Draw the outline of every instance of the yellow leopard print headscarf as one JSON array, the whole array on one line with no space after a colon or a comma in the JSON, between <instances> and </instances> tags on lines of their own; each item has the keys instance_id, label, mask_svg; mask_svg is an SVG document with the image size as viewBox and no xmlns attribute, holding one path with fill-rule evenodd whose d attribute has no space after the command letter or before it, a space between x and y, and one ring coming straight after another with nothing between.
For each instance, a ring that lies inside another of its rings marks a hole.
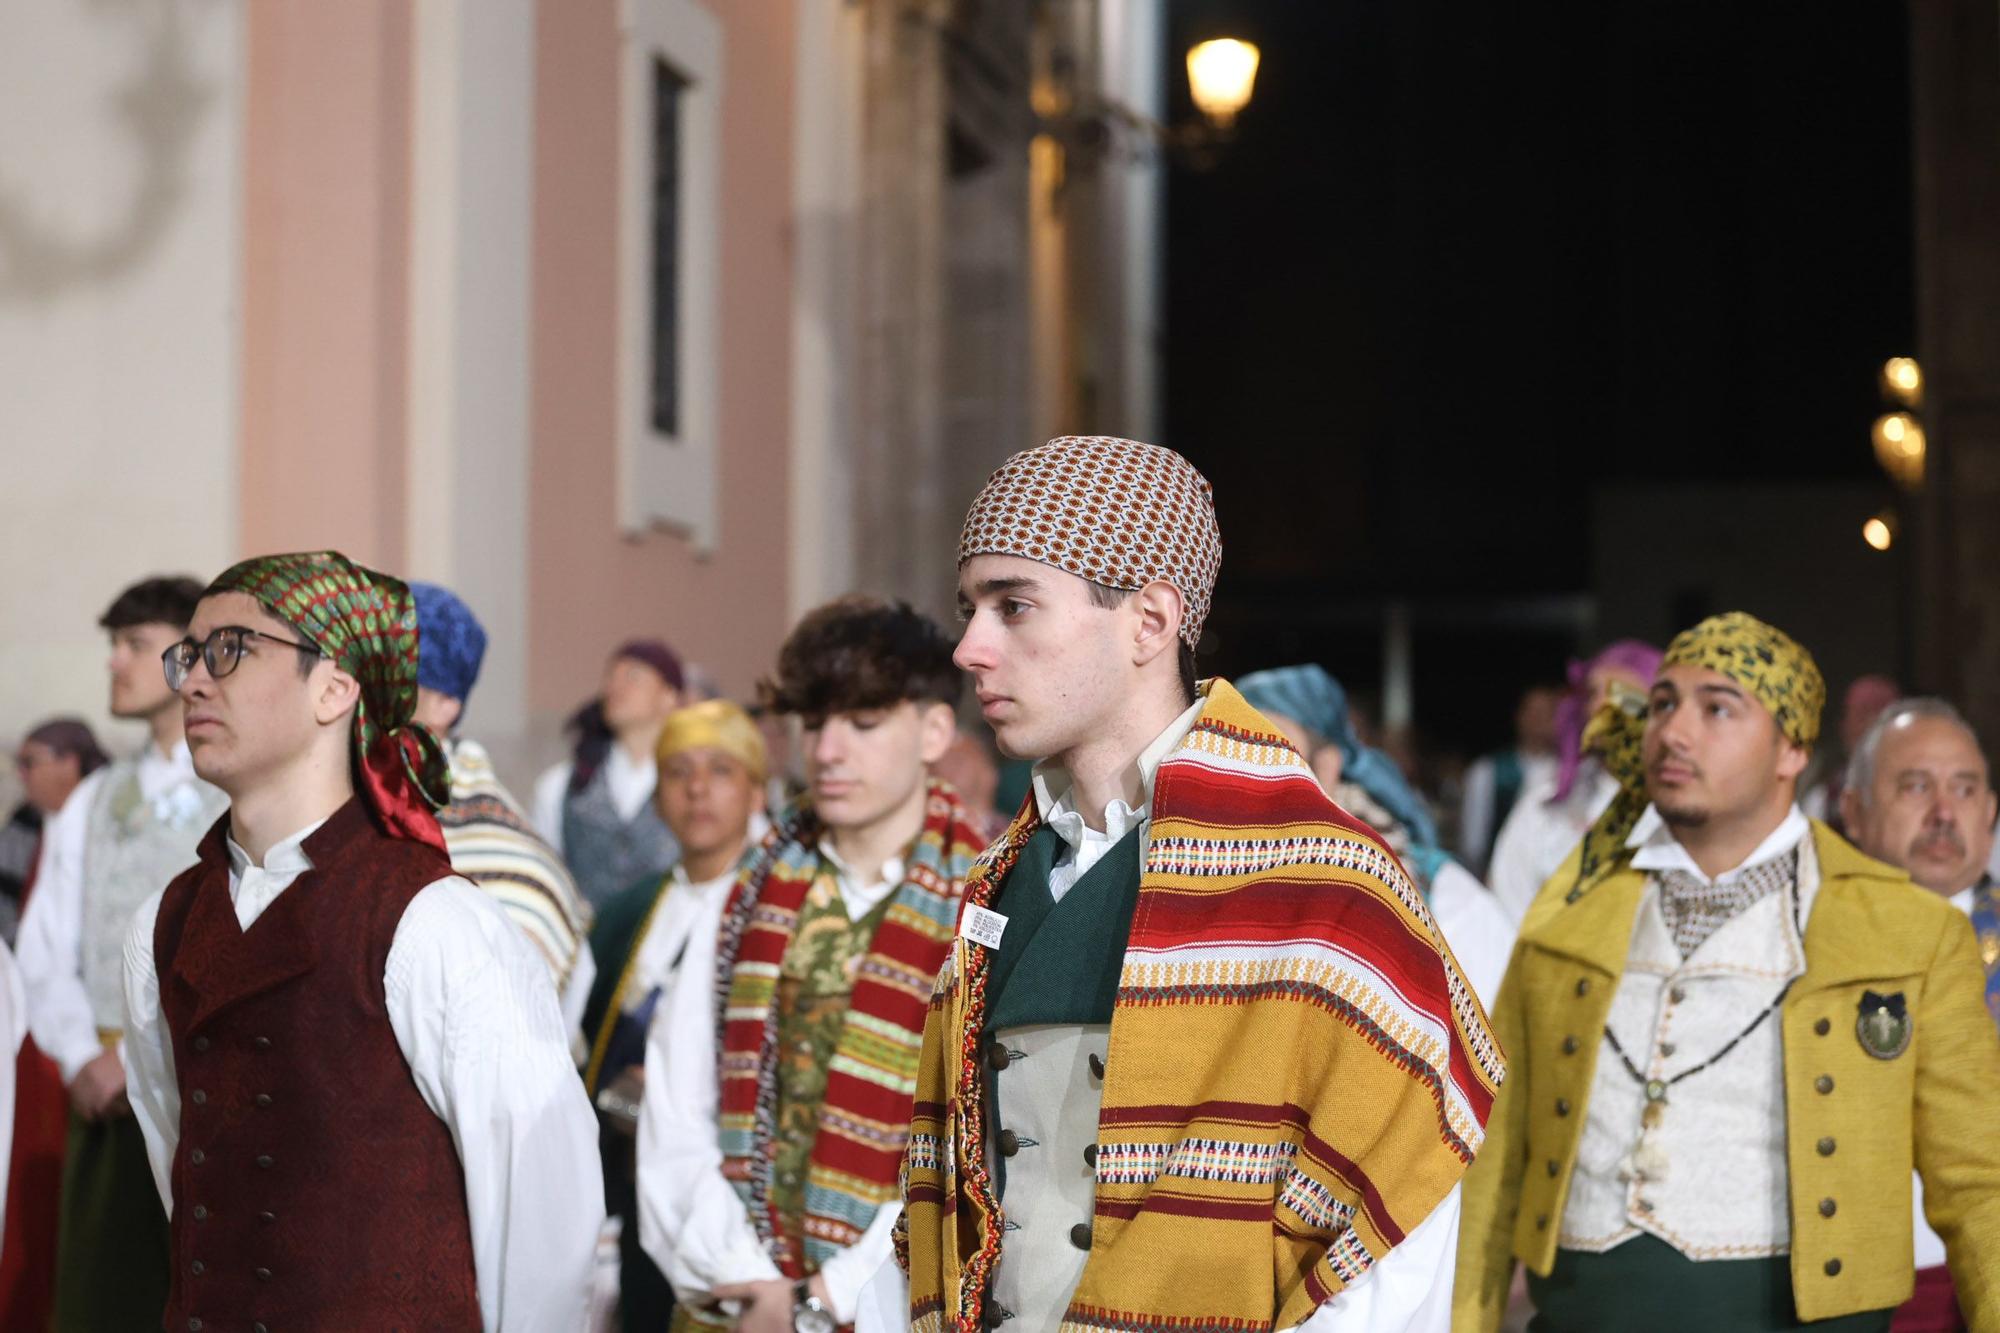
<instances>
[{"instance_id":1,"label":"yellow leopard print headscarf","mask_svg":"<svg viewBox=\"0 0 2000 1333\"><path fill-rule=\"evenodd\" d=\"M1810 653L1782 631L1740 611L1710 617L1677 636L1668 647L1661 666L1690 665L1715 670L1744 688L1770 712L1782 733L1796 745L1809 751L1818 741L1826 693L1823 677ZM1617 796L1584 837L1578 879L1567 898L1572 902L1624 856L1626 840L1648 804L1644 779L1642 746L1646 722L1646 700L1641 696L1621 693L1601 706L1586 728L1582 744L1620 784Z\"/></svg>"}]
</instances>

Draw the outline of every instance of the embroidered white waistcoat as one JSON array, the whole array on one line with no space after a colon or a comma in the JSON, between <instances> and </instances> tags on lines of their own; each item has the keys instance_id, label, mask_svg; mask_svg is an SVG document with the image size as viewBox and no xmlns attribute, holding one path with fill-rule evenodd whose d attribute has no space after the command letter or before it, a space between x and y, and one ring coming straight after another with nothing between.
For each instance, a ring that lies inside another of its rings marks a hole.
<instances>
[{"instance_id":1,"label":"embroidered white waistcoat","mask_svg":"<svg viewBox=\"0 0 2000 1333\"><path fill-rule=\"evenodd\" d=\"M1772 1012L1715 1063L1668 1086L1663 1113L1634 1164L1646 1103L1645 1086L1628 1071L1607 1038L1599 1056L1559 1237L1562 1248L1602 1252L1646 1231L1695 1260L1751 1258L1790 1252L1787 1131L1781 1014ZM1724 924L1683 960L1661 913L1658 876L1649 877L1637 913L1628 961L1606 1023L1643 1078L1667 1082L1713 1057L1806 970L1803 935L1820 877L1811 837L1801 841L1796 885L1767 894Z\"/></svg>"}]
</instances>

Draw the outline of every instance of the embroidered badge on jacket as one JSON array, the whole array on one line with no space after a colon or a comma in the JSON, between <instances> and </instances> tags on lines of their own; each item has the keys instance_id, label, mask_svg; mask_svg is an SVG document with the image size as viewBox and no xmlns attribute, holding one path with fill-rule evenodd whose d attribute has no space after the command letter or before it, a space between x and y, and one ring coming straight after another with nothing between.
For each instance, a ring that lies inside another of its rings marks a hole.
<instances>
[{"instance_id":1,"label":"embroidered badge on jacket","mask_svg":"<svg viewBox=\"0 0 2000 1333\"><path fill-rule=\"evenodd\" d=\"M1886 996L1867 990L1860 999L1857 1035L1861 1045L1873 1057L1885 1060L1897 1058L1907 1050L1913 1034L1913 1022L1908 1014L1904 996L1900 991Z\"/></svg>"}]
</instances>

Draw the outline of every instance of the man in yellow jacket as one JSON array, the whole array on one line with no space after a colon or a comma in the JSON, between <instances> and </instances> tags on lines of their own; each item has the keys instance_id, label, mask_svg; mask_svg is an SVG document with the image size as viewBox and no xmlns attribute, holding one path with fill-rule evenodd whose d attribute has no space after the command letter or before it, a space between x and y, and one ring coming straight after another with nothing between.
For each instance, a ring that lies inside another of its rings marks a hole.
<instances>
[{"instance_id":1,"label":"man in yellow jacket","mask_svg":"<svg viewBox=\"0 0 2000 1333\"><path fill-rule=\"evenodd\" d=\"M1465 1182L1454 1327L1474 1333L1498 1328L1517 1258L1527 1266L1538 1331L1661 1330L1883 1329L1912 1288L1910 1179L1916 1169L1973 1330L2000 1329L2000 1040L1982 1005L1983 977L1972 930L1963 916L1797 811L1796 782L1817 737L1825 686L1809 654L1778 630L1737 612L1705 621L1676 639L1643 706L1608 706L1592 724L1592 739L1622 791L1528 913L1492 1017L1510 1063L1481 1152Z\"/></svg>"}]
</instances>

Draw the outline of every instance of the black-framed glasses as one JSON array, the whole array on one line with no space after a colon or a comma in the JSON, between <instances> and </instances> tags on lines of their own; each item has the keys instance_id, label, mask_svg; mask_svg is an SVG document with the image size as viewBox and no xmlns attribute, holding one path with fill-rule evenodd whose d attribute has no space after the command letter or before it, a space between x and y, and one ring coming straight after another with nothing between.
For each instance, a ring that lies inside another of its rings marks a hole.
<instances>
[{"instance_id":1,"label":"black-framed glasses","mask_svg":"<svg viewBox=\"0 0 2000 1333\"><path fill-rule=\"evenodd\" d=\"M246 639L259 639L290 648L317 659L325 654L315 645L283 639L247 627L231 625L216 627L202 642L188 637L169 647L162 655L165 677L170 688L178 693L198 659L205 664L211 678L219 680L231 674L241 662Z\"/></svg>"}]
</instances>

